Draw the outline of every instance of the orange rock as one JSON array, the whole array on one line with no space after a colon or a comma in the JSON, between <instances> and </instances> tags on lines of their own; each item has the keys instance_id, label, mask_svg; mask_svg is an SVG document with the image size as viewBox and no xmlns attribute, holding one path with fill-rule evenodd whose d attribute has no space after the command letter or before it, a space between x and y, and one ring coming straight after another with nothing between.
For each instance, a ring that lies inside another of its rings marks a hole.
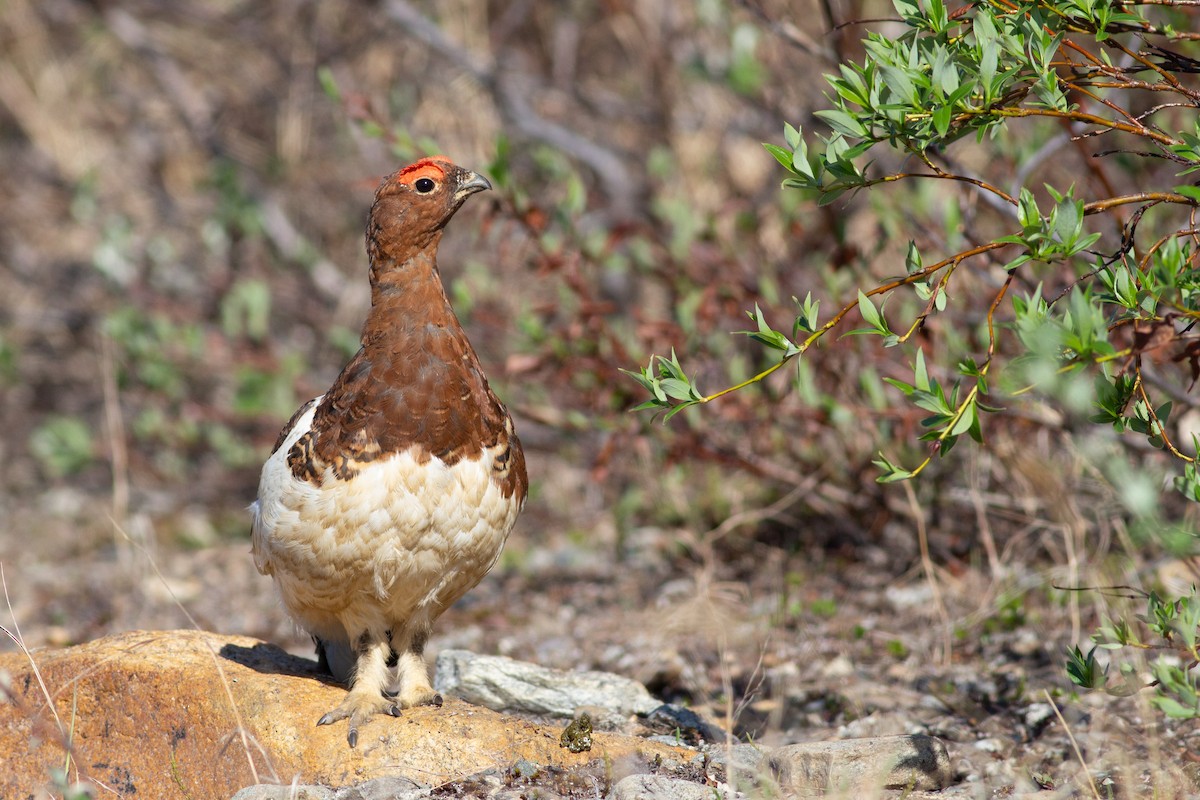
<instances>
[{"instance_id":1,"label":"orange rock","mask_svg":"<svg viewBox=\"0 0 1200 800\"><path fill-rule=\"evenodd\" d=\"M27 657L20 653L0 654L0 674L11 678L8 702L0 702L0 753L4 753L0 797L24 797L49 784L53 770L69 765L68 781L91 780L111 788L119 796L229 798L238 788L255 783L317 783L337 787L392 774L435 785L491 768L505 768L520 758L545 766L578 767L590 761L686 761L695 753L628 736L596 732L592 751L574 754L558 746L561 731L448 698L444 706L409 709L398 720L381 716L362 729L357 749L346 747L344 725L315 726L316 719L341 700L345 689L316 674L316 664L254 639L193 631L123 633L64 650L35 651L32 656L55 706L52 712Z\"/></svg>"}]
</instances>

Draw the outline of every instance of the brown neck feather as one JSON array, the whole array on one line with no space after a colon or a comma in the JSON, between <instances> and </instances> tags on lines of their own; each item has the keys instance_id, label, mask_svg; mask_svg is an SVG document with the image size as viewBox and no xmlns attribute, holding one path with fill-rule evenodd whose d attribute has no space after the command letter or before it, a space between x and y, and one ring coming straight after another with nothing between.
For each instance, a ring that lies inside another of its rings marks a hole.
<instances>
[{"instance_id":1,"label":"brown neck feather","mask_svg":"<svg viewBox=\"0 0 1200 800\"><path fill-rule=\"evenodd\" d=\"M373 261L371 267L371 307L363 326L363 343L382 334L394 333L401 336L411 332L412 326L457 326L457 321L441 281L436 259L436 249L421 252L399 264L389 259Z\"/></svg>"}]
</instances>

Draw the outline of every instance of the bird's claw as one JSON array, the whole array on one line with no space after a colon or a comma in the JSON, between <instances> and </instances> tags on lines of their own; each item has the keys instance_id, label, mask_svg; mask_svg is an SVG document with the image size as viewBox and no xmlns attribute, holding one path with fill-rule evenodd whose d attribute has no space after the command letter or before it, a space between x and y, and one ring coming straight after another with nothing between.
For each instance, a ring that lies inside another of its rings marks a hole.
<instances>
[{"instance_id":1,"label":"bird's claw","mask_svg":"<svg viewBox=\"0 0 1200 800\"><path fill-rule=\"evenodd\" d=\"M371 699L355 698L352 694L338 707L321 716L317 722L318 726L333 724L343 719L349 719L349 728L347 736L348 747L355 748L357 744L359 728L364 725L378 712L395 717L401 716L401 707L389 699L381 697L378 701Z\"/></svg>"}]
</instances>

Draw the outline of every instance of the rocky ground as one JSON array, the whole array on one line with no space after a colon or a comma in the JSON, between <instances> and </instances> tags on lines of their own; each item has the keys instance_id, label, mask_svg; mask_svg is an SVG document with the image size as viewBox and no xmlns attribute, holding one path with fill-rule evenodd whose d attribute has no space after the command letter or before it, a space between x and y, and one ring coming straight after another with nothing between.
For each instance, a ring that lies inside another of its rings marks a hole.
<instances>
[{"instance_id":1,"label":"rocky ground","mask_svg":"<svg viewBox=\"0 0 1200 800\"><path fill-rule=\"evenodd\" d=\"M921 573L891 574L882 549L861 548L856 562L839 562L824 551L791 554L742 540L708 566L683 552L665 531L642 530L619 563L598 540L533 544L518 533L505 561L440 621L429 652L444 690L563 731L581 709L591 712L594 727L694 747L706 768L662 781L614 775L592 765L577 772L501 761L481 774L465 774L421 789L436 795L507 797L691 797L674 781L685 780L752 797L764 795L764 779L780 780L769 755L799 744L856 741L869 752L861 758L882 773L893 756L870 756L882 737L925 735L945 744L945 776L921 788L942 797L1044 796L1184 797L1195 791L1196 726L1164 720L1143 696L1074 695L1061 665L1074 618L1091 625L1096 610L1046 588L1052 574L992 580L973 568L958 576L939 570L932 586ZM91 558L87 563L6 565L5 582L13 613L29 646L65 644L125 629L198 626L224 633L248 633L308 657L310 648L277 607L268 581L255 573L244 543L146 556L138 551ZM648 695L628 683L622 709L612 714L576 686L561 688L559 708L539 706L537 687L520 680L493 699L452 685L449 663L465 654L501 654L545 669L602 671L645 685ZM239 797L383 797L385 784L330 786L307 795L250 793ZM648 713L663 703L688 717ZM741 778L726 771L731 757L745 772Z\"/></svg>"}]
</instances>

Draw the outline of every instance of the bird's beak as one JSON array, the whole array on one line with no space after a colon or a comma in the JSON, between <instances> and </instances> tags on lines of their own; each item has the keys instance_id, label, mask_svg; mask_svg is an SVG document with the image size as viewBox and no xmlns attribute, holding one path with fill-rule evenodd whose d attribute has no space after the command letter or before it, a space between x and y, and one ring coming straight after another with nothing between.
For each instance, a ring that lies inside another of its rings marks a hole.
<instances>
[{"instance_id":1,"label":"bird's beak","mask_svg":"<svg viewBox=\"0 0 1200 800\"><path fill-rule=\"evenodd\" d=\"M467 172L463 175L454 198L461 200L468 196L477 192L492 189L492 185L485 177L474 172Z\"/></svg>"}]
</instances>

